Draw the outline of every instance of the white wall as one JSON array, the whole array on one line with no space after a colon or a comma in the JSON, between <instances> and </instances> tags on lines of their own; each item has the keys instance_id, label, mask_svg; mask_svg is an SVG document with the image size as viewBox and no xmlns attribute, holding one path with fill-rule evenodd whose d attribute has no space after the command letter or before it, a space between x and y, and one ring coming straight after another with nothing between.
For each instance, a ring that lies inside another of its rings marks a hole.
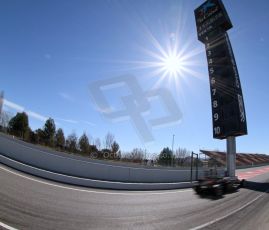
<instances>
[{"instance_id":1,"label":"white wall","mask_svg":"<svg viewBox=\"0 0 269 230\"><path fill-rule=\"evenodd\" d=\"M4 156L25 164L31 166L48 171L65 175L89 179L109 181L126 182L149 183L159 183L182 182L190 181L190 170L187 169L183 170L173 170L156 168L146 168L116 165L105 163L101 163L97 161L80 158L71 157L67 154L60 153L40 147L38 147L0 134L0 153ZM199 171L199 177L204 176L204 172L201 168ZM195 169L193 169L193 177L195 180Z\"/></svg>"}]
</instances>

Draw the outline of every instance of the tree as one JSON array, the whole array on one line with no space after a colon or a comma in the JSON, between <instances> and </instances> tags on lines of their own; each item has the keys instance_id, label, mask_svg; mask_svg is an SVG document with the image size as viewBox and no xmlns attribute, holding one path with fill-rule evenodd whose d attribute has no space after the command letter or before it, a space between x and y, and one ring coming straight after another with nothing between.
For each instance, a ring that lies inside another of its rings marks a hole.
<instances>
[{"instance_id":1,"label":"tree","mask_svg":"<svg viewBox=\"0 0 269 230\"><path fill-rule=\"evenodd\" d=\"M39 128L39 130L38 128L35 132L37 137L37 143L40 144L45 144L45 138L44 131L43 130Z\"/></svg>"},{"instance_id":2,"label":"tree","mask_svg":"<svg viewBox=\"0 0 269 230\"><path fill-rule=\"evenodd\" d=\"M127 152L126 154L126 152L122 154L121 159L124 161L128 161L137 163L141 163L145 158L145 153L142 149L138 148L134 148L131 152Z\"/></svg>"},{"instance_id":3,"label":"tree","mask_svg":"<svg viewBox=\"0 0 269 230\"><path fill-rule=\"evenodd\" d=\"M99 157L99 152L100 152L95 145L89 145L89 151L90 157L97 158Z\"/></svg>"},{"instance_id":4,"label":"tree","mask_svg":"<svg viewBox=\"0 0 269 230\"><path fill-rule=\"evenodd\" d=\"M85 132L84 132L80 138L79 141L79 147L82 152L82 153L87 154L89 153L90 143L89 145L89 140Z\"/></svg>"},{"instance_id":5,"label":"tree","mask_svg":"<svg viewBox=\"0 0 269 230\"><path fill-rule=\"evenodd\" d=\"M133 160L133 162L138 162L136 163L140 162L140 163L144 160L145 156L145 153L143 149L139 148L134 148L131 153L131 157Z\"/></svg>"},{"instance_id":6,"label":"tree","mask_svg":"<svg viewBox=\"0 0 269 230\"><path fill-rule=\"evenodd\" d=\"M38 142L38 137L36 133L37 132L35 132L31 130L29 130L29 141L34 144L37 144Z\"/></svg>"},{"instance_id":7,"label":"tree","mask_svg":"<svg viewBox=\"0 0 269 230\"><path fill-rule=\"evenodd\" d=\"M167 147L163 149L159 155L158 159L158 163L161 165L165 166L172 165L172 160L174 156L173 155L172 151Z\"/></svg>"},{"instance_id":8,"label":"tree","mask_svg":"<svg viewBox=\"0 0 269 230\"><path fill-rule=\"evenodd\" d=\"M77 137L75 133L70 134L67 138L66 143L66 148L69 152L73 152L76 153L77 151Z\"/></svg>"},{"instance_id":9,"label":"tree","mask_svg":"<svg viewBox=\"0 0 269 230\"><path fill-rule=\"evenodd\" d=\"M94 142L94 144L99 151L101 147L101 143L100 138L96 138Z\"/></svg>"},{"instance_id":10,"label":"tree","mask_svg":"<svg viewBox=\"0 0 269 230\"><path fill-rule=\"evenodd\" d=\"M118 143L115 141L114 141L111 146L111 149L112 153L117 154L120 148Z\"/></svg>"},{"instance_id":11,"label":"tree","mask_svg":"<svg viewBox=\"0 0 269 230\"><path fill-rule=\"evenodd\" d=\"M111 149L111 147L114 141L115 140L114 135L109 132L108 132L105 137L105 139L104 143L105 149Z\"/></svg>"},{"instance_id":12,"label":"tree","mask_svg":"<svg viewBox=\"0 0 269 230\"><path fill-rule=\"evenodd\" d=\"M7 130L8 126L10 119L11 121L12 116L11 114L4 111L3 110L1 114L0 112L0 130L4 131L5 133Z\"/></svg>"},{"instance_id":13,"label":"tree","mask_svg":"<svg viewBox=\"0 0 269 230\"><path fill-rule=\"evenodd\" d=\"M190 156L190 152L186 150L188 149L185 148L178 148L176 151L175 155L175 159L178 165L183 166L186 161L186 158Z\"/></svg>"},{"instance_id":14,"label":"tree","mask_svg":"<svg viewBox=\"0 0 269 230\"><path fill-rule=\"evenodd\" d=\"M53 119L51 118L49 118L45 123L44 128L44 132L45 144L46 144L52 147L54 144L54 138L56 130L56 127Z\"/></svg>"},{"instance_id":15,"label":"tree","mask_svg":"<svg viewBox=\"0 0 269 230\"><path fill-rule=\"evenodd\" d=\"M12 134L22 138L25 139L26 136L28 131L29 131L29 123L27 114L24 112L20 113L18 113L9 121L8 128L9 132Z\"/></svg>"},{"instance_id":16,"label":"tree","mask_svg":"<svg viewBox=\"0 0 269 230\"><path fill-rule=\"evenodd\" d=\"M100 152L99 150L98 157L101 158L108 159L119 160L120 158L119 145L115 140L111 145L111 149L106 149L106 148L101 150Z\"/></svg>"},{"instance_id":17,"label":"tree","mask_svg":"<svg viewBox=\"0 0 269 230\"><path fill-rule=\"evenodd\" d=\"M56 143L56 147L60 147L58 148L63 149L65 145L65 138L63 130L60 128L56 131L55 139Z\"/></svg>"}]
</instances>

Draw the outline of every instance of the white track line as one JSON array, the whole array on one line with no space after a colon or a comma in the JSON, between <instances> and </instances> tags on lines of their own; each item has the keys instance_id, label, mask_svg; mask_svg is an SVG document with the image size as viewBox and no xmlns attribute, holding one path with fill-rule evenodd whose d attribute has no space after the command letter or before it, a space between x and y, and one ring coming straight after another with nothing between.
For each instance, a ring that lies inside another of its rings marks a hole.
<instances>
[{"instance_id":1,"label":"white track line","mask_svg":"<svg viewBox=\"0 0 269 230\"><path fill-rule=\"evenodd\" d=\"M113 195L157 195L174 194L178 193L187 192L191 191L193 189L182 189L174 191L158 192L144 192L139 191L125 192L111 192L97 191L82 189L74 188L66 186L60 185L55 184L43 181L27 176L15 172L0 166L1 169L13 174L27 179L30 180L47 185L60 188L83 192L100 194Z\"/></svg>"},{"instance_id":2,"label":"white track line","mask_svg":"<svg viewBox=\"0 0 269 230\"><path fill-rule=\"evenodd\" d=\"M15 228L1 222L0 223L0 227L2 227L8 230L19 230Z\"/></svg>"},{"instance_id":3,"label":"white track line","mask_svg":"<svg viewBox=\"0 0 269 230\"><path fill-rule=\"evenodd\" d=\"M244 205L237 209L236 209L229 213L221 217L215 219L206 223L201 225L194 228L189 229L192 230L198 230L206 227L211 225L224 219L242 210L256 201L267 193L269 192L269 189L267 190L262 194L258 196L252 200L248 202Z\"/></svg>"}]
</instances>

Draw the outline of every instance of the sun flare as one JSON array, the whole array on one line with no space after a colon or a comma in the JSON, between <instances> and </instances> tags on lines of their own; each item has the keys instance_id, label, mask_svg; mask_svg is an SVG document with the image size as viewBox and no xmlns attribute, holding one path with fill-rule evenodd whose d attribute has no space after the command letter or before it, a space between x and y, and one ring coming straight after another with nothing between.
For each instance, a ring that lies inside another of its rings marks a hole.
<instances>
[{"instance_id":1,"label":"sun flare","mask_svg":"<svg viewBox=\"0 0 269 230\"><path fill-rule=\"evenodd\" d=\"M179 55L171 54L164 58L162 64L161 62L161 67L166 74L167 75L171 76L176 77L181 75L182 68L180 67L183 67L183 63L182 63Z\"/></svg>"},{"instance_id":2,"label":"sun flare","mask_svg":"<svg viewBox=\"0 0 269 230\"><path fill-rule=\"evenodd\" d=\"M144 25L144 33L149 42L146 46L138 46L138 48L141 52L145 58L145 60L128 61L126 60L120 62L128 64L130 65L127 67L128 71L133 70L137 70L148 69L147 76L149 78L155 78L156 80L154 87L158 87L164 83L170 86L175 87L179 91L183 84L183 82L190 85L191 77L193 77L201 79L205 79L203 73L197 72L198 67L204 64L197 60L200 54L204 52L203 47L196 47L191 39L185 40L181 37L179 32L166 35L162 40L162 43L154 36L148 28ZM126 71L126 68L122 69Z\"/></svg>"},{"instance_id":3,"label":"sun flare","mask_svg":"<svg viewBox=\"0 0 269 230\"><path fill-rule=\"evenodd\" d=\"M187 41L184 43L180 37L175 34L173 41L168 37L166 44L161 44L149 31L147 34L152 47L151 49L143 47L140 47L145 55L152 60L134 62L141 66L137 68L151 69L150 74L151 76L155 76L157 79L156 86L161 84L164 82L173 85L178 88L184 80L188 85L189 77L190 76L199 78L203 78L201 74L195 70L195 66L200 66L196 59L196 58L203 50L199 47L192 47L191 41Z\"/></svg>"}]
</instances>

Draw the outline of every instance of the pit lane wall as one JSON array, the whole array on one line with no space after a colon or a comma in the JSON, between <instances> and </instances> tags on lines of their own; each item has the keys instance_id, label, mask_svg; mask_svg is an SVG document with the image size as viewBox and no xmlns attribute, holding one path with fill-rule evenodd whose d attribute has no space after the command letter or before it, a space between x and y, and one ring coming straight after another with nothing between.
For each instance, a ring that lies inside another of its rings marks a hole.
<instances>
[{"instance_id":1,"label":"pit lane wall","mask_svg":"<svg viewBox=\"0 0 269 230\"><path fill-rule=\"evenodd\" d=\"M5 164L7 164L9 158L13 164L9 166L18 167L14 162L22 163L19 170L24 171L22 165L25 165L37 169L43 170L43 173L48 172L69 176L78 178L111 182L132 183L169 183L190 182L190 170L186 169L182 170L178 169L158 168L148 167L147 168L118 165L100 161L91 160L81 157L71 156L71 155L46 149L46 148L34 145L18 140L6 135L0 134L0 156L2 155L0 161ZM203 177L205 173L203 169L198 169L198 176L199 178ZM195 169L193 169L193 178L195 181ZM29 168L27 172L29 173Z\"/></svg>"}]
</instances>

